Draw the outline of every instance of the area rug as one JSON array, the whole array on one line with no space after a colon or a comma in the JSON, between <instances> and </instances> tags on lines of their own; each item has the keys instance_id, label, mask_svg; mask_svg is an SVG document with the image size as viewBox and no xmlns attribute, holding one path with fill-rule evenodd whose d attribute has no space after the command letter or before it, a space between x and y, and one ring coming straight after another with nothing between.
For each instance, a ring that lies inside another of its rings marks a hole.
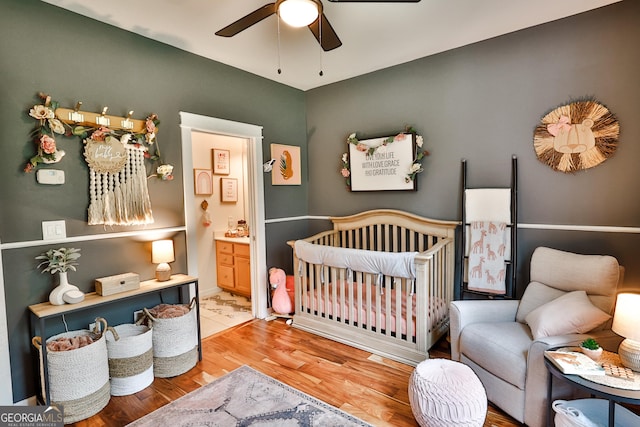
<instances>
[{"instance_id":1,"label":"area rug","mask_svg":"<svg viewBox=\"0 0 640 427\"><path fill-rule=\"evenodd\" d=\"M224 290L214 295L203 299L200 301L200 310L208 310L216 314L230 318L236 317L247 313L251 314L252 306L251 301L244 296L232 295Z\"/></svg>"},{"instance_id":2,"label":"area rug","mask_svg":"<svg viewBox=\"0 0 640 427\"><path fill-rule=\"evenodd\" d=\"M202 298L200 303L201 329L202 337L204 338L253 319L251 301L244 296L232 295L224 290L214 295L206 298Z\"/></svg>"},{"instance_id":3,"label":"area rug","mask_svg":"<svg viewBox=\"0 0 640 427\"><path fill-rule=\"evenodd\" d=\"M327 427L372 426L359 419L259 372L245 365L182 397L130 424L131 427L148 427L167 426L175 427L196 426L226 427L233 426L260 427L287 427L318 426Z\"/></svg>"}]
</instances>

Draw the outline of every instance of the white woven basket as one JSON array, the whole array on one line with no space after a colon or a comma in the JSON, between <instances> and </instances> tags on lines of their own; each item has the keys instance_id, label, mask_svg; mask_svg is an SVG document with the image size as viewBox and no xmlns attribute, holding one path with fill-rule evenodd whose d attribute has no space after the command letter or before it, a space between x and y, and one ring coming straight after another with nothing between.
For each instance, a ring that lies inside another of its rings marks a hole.
<instances>
[{"instance_id":1,"label":"white woven basket","mask_svg":"<svg viewBox=\"0 0 640 427\"><path fill-rule=\"evenodd\" d=\"M108 403L110 399L110 391L109 372L106 342L104 335L96 334L88 330L77 330L56 335L47 339L47 343L58 338L70 338L86 335L90 335L96 340L91 344L77 349L65 351L47 351L47 361L49 381L49 391L52 404L62 405L64 409L64 423L67 424L79 421L90 417L102 410ZM32 343L40 353L41 369L43 361L41 337L34 337ZM101 323L104 331L107 327L105 319L96 319L96 323Z\"/></svg>"},{"instance_id":2,"label":"white woven basket","mask_svg":"<svg viewBox=\"0 0 640 427\"><path fill-rule=\"evenodd\" d=\"M190 302L190 311L183 316L163 319L153 317L147 309L143 310L146 317L152 323L153 353L153 362L154 376L163 378L176 376L188 371L196 365L198 357L197 322L195 306L195 298Z\"/></svg>"},{"instance_id":3,"label":"white woven basket","mask_svg":"<svg viewBox=\"0 0 640 427\"><path fill-rule=\"evenodd\" d=\"M554 421L556 427L595 427L608 425L609 402L604 399L587 398L567 401L565 400L555 400L552 405L555 415ZM615 404L615 426L636 426L640 425L640 417L619 404Z\"/></svg>"},{"instance_id":4,"label":"white woven basket","mask_svg":"<svg viewBox=\"0 0 640 427\"><path fill-rule=\"evenodd\" d=\"M145 325L123 324L108 329L105 335L108 354L109 372L111 380L111 396L121 396L133 394L149 386L154 381L153 364L152 330Z\"/></svg>"}]
</instances>

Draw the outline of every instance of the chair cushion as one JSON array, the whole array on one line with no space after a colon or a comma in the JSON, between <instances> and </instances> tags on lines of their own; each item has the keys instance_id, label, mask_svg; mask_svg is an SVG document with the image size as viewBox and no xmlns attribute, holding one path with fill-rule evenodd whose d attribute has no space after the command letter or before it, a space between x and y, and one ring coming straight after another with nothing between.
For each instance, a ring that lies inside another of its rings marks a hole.
<instances>
[{"instance_id":1,"label":"chair cushion","mask_svg":"<svg viewBox=\"0 0 640 427\"><path fill-rule=\"evenodd\" d=\"M613 256L595 255L584 255L567 252L544 247L537 247L531 258L530 281L539 282L557 289L567 291L584 290L587 294L609 296L615 294L620 274L618 261Z\"/></svg>"},{"instance_id":2,"label":"chair cushion","mask_svg":"<svg viewBox=\"0 0 640 427\"><path fill-rule=\"evenodd\" d=\"M585 291L573 291L559 297L531 311L525 318L525 320L529 326L534 339L537 339L548 336L562 335L572 333L586 333L601 325L611 318L611 316L593 305L590 300Z\"/></svg>"},{"instance_id":3,"label":"chair cushion","mask_svg":"<svg viewBox=\"0 0 640 427\"><path fill-rule=\"evenodd\" d=\"M491 323L473 323L466 326L462 331L460 337L460 351L469 359L495 376L521 389L525 388L526 364L528 350L532 342L532 337L528 326L518 322L495 322Z\"/></svg>"},{"instance_id":4,"label":"chair cushion","mask_svg":"<svg viewBox=\"0 0 640 427\"><path fill-rule=\"evenodd\" d=\"M520 322L525 322L525 317L533 310L570 291L583 290L587 293L592 303L597 307L610 314L613 312L617 287L624 270L614 257L597 255L583 255L542 247L538 247L533 253L531 261L531 282L526 288L521 300L515 319Z\"/></svg>"}]
</instances>

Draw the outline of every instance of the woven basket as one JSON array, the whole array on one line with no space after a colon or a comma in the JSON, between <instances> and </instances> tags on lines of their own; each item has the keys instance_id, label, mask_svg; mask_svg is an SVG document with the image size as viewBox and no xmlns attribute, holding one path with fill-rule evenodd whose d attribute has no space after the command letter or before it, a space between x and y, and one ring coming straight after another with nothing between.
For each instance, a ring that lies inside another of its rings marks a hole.
<instances>
[{"instance_id":1,"label":"woven basket","mask_svg":"<svg viewBox=\"0 0 640 427\"><path fill-rule=\"evenodd\" d=\"M590 427L608 425L609 402L604 399L587 398L567 401L565 400L557 400L553 402L552 406L555 413L555 427ZM640 418L625 407L615 404L615 426L638 426Z\"/></svg>"},{"instance_id":2,"label":"woven basket","mask_svg":"<svg viewBox=\"0 0 640 427\"><path fill-rule=\"evenodd\" d=\"M152 329L144 325L122 324L109 329L105 335L108 354L109 373L111 380L111 396L121 396L133 394L149 386L154 381L152 338Z\"/></svg>"},{"instance_id":3,"label":"woven basket","mask_svg":"<svg viewBox=\"0 0 640 427\"><path fill-rule=\"evenodd\" d=\"M198 357L197 322L194 297L190 304L190 311L183 316L163 319L153 317L147 309L143 309L144 315L152 325L153 353L153 364L154 376L160 378L173 377L186 372L196 365Z\"/></svg>"},{"instance_id":4,"label":"woven basket","mask_svg":"<svg viewBox=\"0 0 640 427\"><path fill-rule=\"evenodd\" d=\"M95 341L91 344L77 349L65 351L47 351L47 362L49 381L49 393L52 404L64 406L64 424L70 424L91 417L100 411L108 404L110 397L109 369L105 336L97 331L79 330L60 334L50 337L46 342L52 341L58 338L69 338L87 335L91 335ZM41 375L43 375L42 339L37 336L32 339L32 343L38 350L40 354ZM107 324L105 320L100 318L95 321L102 324L102 330L106 330ZM42 381L44 395L44 381Z\"/></svg>"}]
</instances>

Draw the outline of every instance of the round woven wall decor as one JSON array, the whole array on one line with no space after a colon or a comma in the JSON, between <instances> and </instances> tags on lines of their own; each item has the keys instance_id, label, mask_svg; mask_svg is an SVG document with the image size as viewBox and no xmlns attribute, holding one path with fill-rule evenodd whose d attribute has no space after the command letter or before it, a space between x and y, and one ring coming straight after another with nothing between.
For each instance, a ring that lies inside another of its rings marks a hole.
<instances>
[{"instance_id":1,"label":"round woven wall decor","mask_svg":"<svg viewBox=\"0 0 640 427\"><path fill-rule=\"evenodd\" d=\"M619 135L619 123L613 114L603 105L593 100L586 100L573 102L556 108L544 116L534 131L534 148L538 159L555 170L568 173L590 168L598 165L615 153Z\"/></svg>"}]
</instances>

